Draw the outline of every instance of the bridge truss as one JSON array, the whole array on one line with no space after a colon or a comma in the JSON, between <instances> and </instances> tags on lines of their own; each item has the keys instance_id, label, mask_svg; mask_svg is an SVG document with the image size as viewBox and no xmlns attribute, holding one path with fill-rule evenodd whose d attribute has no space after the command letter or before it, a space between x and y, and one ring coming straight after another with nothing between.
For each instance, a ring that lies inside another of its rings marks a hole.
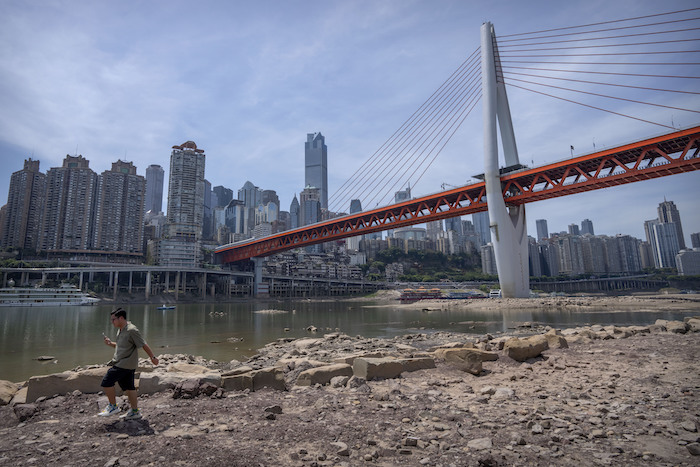
<instances>
[{"instance_id":1,"label":"bridge truss","mask_svg":"<svg viewBox=\"0 0 700 467\"><path fill-rule=\"evenodd\" d=\"M700 169L700 125L611 149L534 168L524 168L505 173L500 178L506 204L514 206L536 201L692 171ZM388 206L337 218L266 237L221 246L214 251L221 263L229 263L267 256L288 250L365 234L475 213L487 210L486 190L484 182L480 182Z\"/></svg>"}]
</instances>

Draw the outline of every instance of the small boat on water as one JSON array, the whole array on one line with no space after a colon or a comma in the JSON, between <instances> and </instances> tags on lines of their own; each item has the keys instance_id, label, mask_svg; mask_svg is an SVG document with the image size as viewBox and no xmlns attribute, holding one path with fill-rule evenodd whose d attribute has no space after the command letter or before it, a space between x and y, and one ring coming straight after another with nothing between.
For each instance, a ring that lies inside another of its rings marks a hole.
<instances>
[{"instance_id":1,"label":"small boat on water","mask_svg":"<svg viewBox=\"0 0 700 467\"><path fill-rule=\"evenodd\" d=\"M23 287L14 287L0 288L0 307L20 307L43 306L70 306L93 305L101 301L97 298L91 297L90 295L69 284L63 284L59 288Z\"/></svg>"},{"instance_id":2,"label":"small boat on water","mask_svg":"<svg viewBox=\"0 0 700 467\"><path fill-rule=\"evenodd\" d=\"M174 305L169 305L163 304L163 305L156 308L158 310L171 310L176 308L176 306Z\"/></svg>"}]
</instances>

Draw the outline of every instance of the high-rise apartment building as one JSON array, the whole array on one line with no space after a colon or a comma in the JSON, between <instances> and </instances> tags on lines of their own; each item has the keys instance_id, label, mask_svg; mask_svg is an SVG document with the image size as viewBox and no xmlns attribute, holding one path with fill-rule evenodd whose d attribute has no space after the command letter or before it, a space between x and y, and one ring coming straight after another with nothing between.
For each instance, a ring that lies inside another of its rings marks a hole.
<instances>
[{"instance_id":1,"label":"high-rise apartment building","mask_svg":"<svg viewBox=\"0 0 700 467\"><path fill-rule=\"evenodd\" d=\"M143 249L143 233L145 197L147 182L143 177L136 174L136 167L130 162L118 161L112 164L111 170L103 172L98 179L98 183L93 248L98 250L131 253L141 253Z\"/></svg>"},{"instance_id":2,"label":"high-rise apartment building","mask_svg":"<svg viewBox=\"0 0 700 467\"><path fill-rule=\"evenodd\" d=\"M204 179L205 169L205 155L204 150L198 149L194 141L188 141L180 145L173 146L171 154L168 193L168 207L167 212L168 234L171 238L179 238L191 241L197 241L201 239L204 214L205 183Z\"/></svg>"},{"instance_id":3,"label":"high-rise apartment building","mask_svg":"<svg viewBox=\"0 0 700 467\"><path fill-rule=\"evenodd\" d=\"M321 220L321 212L320 189L316 187L307 186L300 194L299 204L300 206L300 227L318 222Z\"/></svg>"},{"instance_id":4,"label":"high-rise apartment building","mask_svg":"<svg viewBox=\"0 0 700 467\"><path fill-rule=\"evenodd\" d=\"M585 235L587 234L591 235L595 235L592 221L588 219L584 219L581 223L581 235Z\"/></svg>"},{"instance_id":5,"label":"high-rise apartment building","mask_svg":"<svg viewBox=\"0 0 700 467\"><path fill-rule=\"evenodd\" d=\"M262 198L263 190L256 186L251 181L246 181L241 189L238 190L238 200L243 201L248 213L246 216L246 225L245 227L247 236L251 236L255 226L256 212L257 208L262 202Z\"/></svg>"},{"instance_id":6,"label":"high-rise apartment building","mask_svg":"<svg viewBox=\"0 0 700 467\"><path fill-rule=\"evenodd\" d=\"M10 247L36 250L38 242L44 205L46 186L46 175L39 171L39 161L30 159L24 160L24 168L12 174L8 193L8 197L0 242L3 247Z\"/></svg>"},{"instance_id":7,"label":"high-rise apartment building","mask_svg":"<svg viewBox=\"0 0 700 467\"><path fill-rule=\"evenodd\" d=\"M691 237L691 242L692 248L700 248L700 232L698 233L692 233L690 237Z\"/></svg>"},{"instance_id":8,"label":"high-rise apartment building","mask_svg":"<svg viewBox=\"0 0 700 467\"><path fill-rule=\"evenodd\" d=\"M685 249L685 243L680 214L674 202L664 200L664 202L660 203L657 209L658 213L658 219L660 223L672 223L676 224L676 230L677 242L679 246L679 249Z\"/></svg>"},{"instance_id":9,"label":"high-rise apartment building","mask_svg":"<svg viewBox=\"0 0 700 467\"><path fill-rule=\"evenodd\" d=\"M82 251L90 249L92 245L98 178L97 174L89 168L89 162L80 155L76 156L67 155L63 162L62 167L52 168L47 172L47 185L46 198L38 249L52 251Z\"/></svg>"},{"instance_id":10,"label":"high-rise apartment building","mask_svg":"<svg viewBox=\"0 0 700 467\"><path fill-rule=\"evenodd\" d=\"M319 188L319 195L320 207L326 211L328 208L328 181L327 174L328 170L327 157L327 147L325 143L325 139L319 131L318 133L311 133L307 134L307 140L305 144L305 186Z\"/></svg>"},{"instance_id":11,"label":"high-rise apartment building","mask_svg":"<svg viewBox=\"0 0 700 467\"><path fill-rule=\"evenodd\" d=\"M441 237L444 232L443 224L443 220L442 219L435 221L426 222L426 230L427 238L435 242Z\"/></svg>"},{"instance_id":12,"label":"high-rise apartment building","mask_svg":"<svg viewBox=\"0 0 700 467\"><path fill-rule=\"evenodd\" d=\"M160 165L152 164L146 170L146 188L145 211L147 212L151 211L153 214L157 214L162 211L163 188L164 184L164 170Z\"/></svg>"},{"instance_id":13,"label":"high-rise apartment building","mask_svg":"<svg viewBox=\"0 0 700 467\"><path fill-rule=\"evenodd\" d=\"M578 225L576 224L570 224L568 227L568 231L569 235L576 235L576 236L580 235L580 230Z\"/></svg>"},{"instance_id":14,"label":"high-rise apartment building","mask_svg":"<svg viewBox=\"0 0 700 467\"><path fill-rule=\"evenodd\" d=\"M482 212L472 214L472 219L476 233L479 235L480 245L484 245L491 242L490 224L489 216L487 210Z\"/></svg>"},{"instance_id":15,"label":"high-rise apartment building","mask_svg":"<svg viewBox=\"0 0 700 467\"><path fill-rule=\"evenodd\" d=\"M212 190L216 195L216 205L213 207L226 207L230 202L233 198L233 190L220 185L213 188Z\"/></svg>"},{"instance_id":16,"label":"high-rise apartment building","mask_svg":"<svg viewBox=\"0 0 700 467\"><path fill-rule=\"evenodd\" d=\"M395 203L399 203L403 201L410 200L411 198L411 190L409 185L405 190L402 190L395 192Z\"/></svg>"},{"instance_id":17,"label":"high-rise apartment building","mask_svg":"<svg viewBox=\"0 0 700 467\"><path fill-rule=\"evenodd\" d=\"M537 219L536 221L537 241L539 242L543 240L541 239L548 238L549 238L548 228L546 219Z\"/></svg>"},{"instance_id":18,"label":"high-rise apartment building","mask_svg":"<svg viewBox=\"0 0 700 467\"><path fill-rule=\"evenodd\" d=\"M362 212L362 205L360 200L358 199L353 199L350 204L349 213L352 214Z\"/></svg>"},{"instance_id":19,"label":"high-rise apartment building","mask_svg":"<svg viewBox=\"0 0 700 467\"><path fill-rule=\"evenodd\" d=\"M166 237L159 241L156 256L158 264L168 266L199 266L201 262L201 240L203 233L205 194L205 155L204 150L198 148L193 141L188 141L180 145L172 146L168 190L168 205L167 214Z\"/></svg>"}]
</instances>

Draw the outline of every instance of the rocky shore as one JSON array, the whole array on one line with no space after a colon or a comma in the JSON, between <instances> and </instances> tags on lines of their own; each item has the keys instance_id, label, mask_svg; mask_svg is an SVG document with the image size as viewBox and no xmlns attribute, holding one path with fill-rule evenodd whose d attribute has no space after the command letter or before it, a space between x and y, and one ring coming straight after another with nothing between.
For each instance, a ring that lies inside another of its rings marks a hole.
<instances>
[{"instance_id":1,"label":"rocky shore","mask_svg":"<svg viewBox=\"0 0 700 467\"><path fill-rule=\"evenodd\" d=\"M420 465L442 466L579 465L698 465L700 461L700 319L661 321L649 326L591 326L560 331L526 323L508 335L478 336L444 332L409 334L391 339L372 339L319 330L304 339L282 339L266 346L247 362L214 362L187 355L161 355L162 364L154 370L143 360L140 382L142 420L129 421L95 416L106 400L103 395L93 393L105 368L97 366L58 376L37 377L22 385L2 382L0 389L0 454L0 465L131 466L141 465L226 466L287 465L291 466Z\"/></svg>"}]
</instances>

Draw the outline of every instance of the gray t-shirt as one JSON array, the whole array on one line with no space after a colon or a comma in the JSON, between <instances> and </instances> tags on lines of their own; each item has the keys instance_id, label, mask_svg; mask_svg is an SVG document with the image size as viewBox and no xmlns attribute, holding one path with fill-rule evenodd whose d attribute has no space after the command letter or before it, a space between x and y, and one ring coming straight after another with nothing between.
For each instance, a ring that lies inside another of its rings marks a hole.
<instances>
[{"instance_id":1,"label":"gray t-shirt","mask_svg":"<svg viewBox=\"0 0 700 467\"><path fill-rule=\"evenodd\" d=\"M145 341L141 335L137 327L129 321L124 328L118 331L114 356L112 360L114 366L125 369L137 369L138 365L138 349L145 345Z\"/></svg>"}]
</instances>

